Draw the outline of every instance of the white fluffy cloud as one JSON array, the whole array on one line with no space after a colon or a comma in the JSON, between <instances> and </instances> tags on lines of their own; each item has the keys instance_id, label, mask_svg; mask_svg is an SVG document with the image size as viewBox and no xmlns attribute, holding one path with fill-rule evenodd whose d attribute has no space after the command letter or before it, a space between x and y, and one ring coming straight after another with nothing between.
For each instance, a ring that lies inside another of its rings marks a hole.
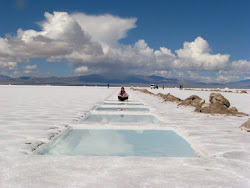
<instances>
[{"instance_id":1,"label":"white fluffy cloud","mask_svg":"<svg viewBox=\"0 0 250 188\"><path fill-rule=\"evenodd\" d=\"M75 73L79 75L84 74L88 72L88 67L84 66L83 66L76 68L74 71Z\"/></svg>"},{"instance_id":2,"label":"white fluffy cloud","mask_svg":"<svg viewBox=\"0 0 250 188\"><path fill-rule=\"evenodd\" d=\"M37 65L28 65L24 68L27 70L33 70L37 68Z\"/></svg>"},{"instance_id":3,"label":"white fluffy cloud","mask_svg":"<svg viewBox=\"0 0 250 188\"><path fill-rule=\"evenodd\" d=\"M167 77L170 73L178 77L186 76L192 79L199 79L200 75L195 73L195 71L229 71L233 70L239 74L249 74L249 61L241 60L230 63L229 60L230 55L226 54L212 54L208 42L201 37L197 37L193 42L184 42L182 49L178 49L174 53L166 47L161 47L156 50L152 49L143 39L138 40L135 44L127 45L122 44L118 41L126 37L128 31L136 27L137 18L122 18L108 14L102 15L89 15L82 13L69 14L65 12L53 12L53 14L45 12L45 20L39 23L41 31L18 29L16 36L5 38L0 38L0 69L9 71L18 69L18 63L29 63L30 58L46 58L50 62L60 61L64 59L68 60L75 68L75 74L107 73L120 75L120 73L137 74L152 74L157 73ZM27 72L37 68L33 65L26 65ZM221 73L218 76L222 81L226 74Z\"/></svg>"},{"instance_id":4,"label":"white fluffy cloud","mask_svg":"<svg viewBox=\"0 0 250 188\"><path fill-rule=\"evenodd\" d=\"M92 16L94 15L87 15L83 13L76 13L71 15L73 19L74 18L84 31L86 31L91 36L94 41L98 41L104 47L116 46L118 41L121 39L126 37L128 31L136 27L135 23L136 23L137 19L135 18L122 18L108 14L104 15Z\"/></svg>"},{"instance_id":5,"label":"white fluffy cloud","mask_svg":"<svg viewBox=\"0 0 250 188\"><path fill-rule=\"evenodd\" d=\"M237 60L239 61L234 61L228 65L228 66L226 69L218 71L216 79L212 81L220 82L224 82L235 81L242 79L248 79L250 72L250 61L244 60Z\"/></svg>"},{"instance_id":6,"label":"white fluffy cloud","mask_svg":"<svg viewBox=\"0 0 250 188\"><path fill-rule=\"evenodd\" d=\"M40 23L41 31L30 30L26 30L18 29L17 36L12 37L8 38L0 38L0 58L1 62L7 63L12 62L28 62L30 58L42 58L61 59L70 54L77 52L86 55L90 55L103 54L102 49L100 45L96 42L92 41L89 35L85 33L79 25L71 16L64 12L54 12L54 14L45 13L45 21Z\"/></svg>"},{"instance_id":7,"label":"white fluffy cloud","mask_svg":"<svg viewBox=\"0 0 250 188\"><path fill-rule=\"evenodd\" d=\"M179 58L174 61L174 66L181 69L194 70L220 70L226 67L227 63L228 65L230 55L226 54L225 55L217 54L214 55L210 54L210 49L208 44L207 41L200 37L198 37L192 42L184 42L183 49L176 50L178 57Z\"/></svg>"},{"instance_id":8,"label":"white fluffy cloud","mask_svg":"<svg viewBox=\"0 0 250 188\"><path fill-rule=\"evenodd\" d=\"M18 66L16 62L1 62L0 60L0 68L4 70L13 70L17 69Z\"/></svg>"},{"instance_id":9,"label":"white fluffy cloud","mask_svg":"<svg viewBox=\"0 0 250 188\"><path fill-rule=\"evenodd\" d=\"M232 62L231 67L231 69L239 72L249 74L250 72L250 61L244 60L240 60Z\"/></svg>"}]
</instances>

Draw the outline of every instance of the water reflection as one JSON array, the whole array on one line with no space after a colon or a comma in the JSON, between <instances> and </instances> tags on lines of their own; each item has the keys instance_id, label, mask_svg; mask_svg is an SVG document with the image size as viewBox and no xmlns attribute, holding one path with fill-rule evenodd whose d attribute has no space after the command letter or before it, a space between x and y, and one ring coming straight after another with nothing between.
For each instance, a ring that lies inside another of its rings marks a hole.
<instances>
[{"instance_id":1,"label":"water reflection","mask_svg":"<svg viewBox=\"0 0 250 188\"><path fill-rule=\"evenodd\" d=\"M106 115L96 114L92 114L82 121L91 122L100 122L104 123L111 122L116 122L127 123L132 122L136 123L140 122L147 123L157 123L160 121L157 119L152 115L123 115L125 114L117 115Z\"/></svg>"},{"instance_id":2,"label":"water reflection","mask_svg":"<svg viewBox=\"0 0 250 188\"><path fill-rule=\"evenodd\" d=\"M89 133L88 136L81 140L81 141L77 147L75 148L75 152L78 153L82 153L82 152L86 155L117 155L121 156L128 155L133 155L134 153L134 146L131 144L127 143L125 138L123 134L122 134L117 131L108 130L102 131L90 130L92 131L86 131Z\"/></svg>"},{"instance_id":3,"label":"water reflection","mask_svg":"<svg viewBox=\"0 0 250 188\"><path fill-rule=\"evenodd\" d=\"M89 156L87 155L96 156L117 156L134 155L134 148L133 144L128 144L123 134L122 135L119 131L109 130L72 130L66 135L55 143L49 148L40 154L47 154L58 155L62 154L71 155L82 155Z\"/></svg>"},{"instance_id":4,"label":"water reflection","mask_svg":"<svg viewBox=\"0 0 250 188\"><path fill-rule=\"evenodd\" d=\"M128 102L120 103L114 103L108 102L104 102L103 105L145 105L141 103L126 103Z\"/></svg>"},{"instance_id":5,"label":"water reflection","mask_svg":"<svg viewBox=\"0 0 250 188\"><path fill-rule=\"evenodd\" d=\"M78 130L72 130L66 135L56 141L56 142L41 153L39 154L62 155L72 155L95 156L134 156L157 157L196 157L195 153L188 143L181 137L172 131L152 130L92 130L80 129Z\"/></svg>"},{"instance_id":6,"label":"water reflection","mask_svg":"<svg viewBox=\"0 0 250 188\"><path fill-rule=\"evenodd\" d=\"M149 111L149 109L147 108L126 108L118 107L120 108L116 107L118 108L114 107L107 108L103 107L100 107L95 110L100 111Z\"/></svg>"}]
</instances>

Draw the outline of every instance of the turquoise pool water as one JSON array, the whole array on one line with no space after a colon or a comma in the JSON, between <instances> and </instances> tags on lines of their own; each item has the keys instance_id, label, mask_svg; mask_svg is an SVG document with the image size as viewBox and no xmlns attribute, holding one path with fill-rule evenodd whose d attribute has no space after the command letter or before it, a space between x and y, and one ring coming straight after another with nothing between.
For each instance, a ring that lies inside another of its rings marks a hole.
<instances>
[{"instance_id":1,"label":"turquoise pool water","mask_svg":"<svg viewBox=\"0 0 250 188\"><path fill-rule=\"evenodd\" d=\"M43 155L66 155L99 156L119 156L124 157L129 156L152 157L197 157L194 151L191 147L188 142L187 142L173 131L167 130L105 130L83 129L73 129L63 136L57 140L43 151L38 154Z\"/></svg>"},{"instance_id":2,"label":"turquoise pool water","mask_svg":"<svg viewBox=\"0 0 250 188\"><path fill-rule=\"evenodd\" d=\"M122 102L113 103L109 102L104 102L103 105L145 105L141 103L136 103Z\"/></svg>"},{"instance_id":3,"label":"turquoise pool water","mask_svg":"<svg viewBox=\"0 0 250 188\"><path fill-rule=\"evenodd\" d=\"M109 108L104 107L100 107L95 110L100 111L149 111L149 109L147 108L133 108L119 107L120 108L116 107L118 108L113 107Z\"/></svg>"},{"instance_id":4,"label":"turquoise pool water","mask_svg":"<svg viewBox=\"0 0 250 188\"><path fill-rule=\"evenodd\" d=\"M97 122L104 123L113 122L130 123L157 123L160 121L157 119L152 115L126 115L122 114L118 115L119 114L111 115L96 114L92 114L90 115L84 119L83 120L83 121L88 122Z\"/></svg>"}]
</instances>

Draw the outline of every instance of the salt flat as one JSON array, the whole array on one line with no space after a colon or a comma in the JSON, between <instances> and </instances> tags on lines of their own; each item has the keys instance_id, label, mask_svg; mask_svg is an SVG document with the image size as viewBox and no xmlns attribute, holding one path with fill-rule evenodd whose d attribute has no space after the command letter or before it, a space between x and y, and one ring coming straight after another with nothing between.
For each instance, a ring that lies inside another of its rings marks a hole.
<instances>
[{"instance_id":1,"label":"salt flat","mask_svg":"<svg viewBox=\"0 0 250 188\"><path fill-rule=\"evenodd\" d=\"M101 104L104 100L117 95L119 88L84 87L40 86L0 86L0 144L1 148L0 155L0 187L250 187L250 181L250 137L249 133L241 131L238 127L249 118L247 117L216 116L195 113L193 108L185 107L179 107L174 103L164 102L159 98L127 89L131 99L136 99L146 104L151 109L153 114L163 122L159 124L128 125L112 124L91 125L79 122L89 111ZM37 150L44 144L48 144L70 127L133 129L172 129L188 141L200 157L196 158L164 158L142 157L97 157L36 155ZM222 93L238 110L250 114L249 102L250 94ZM208 97L211 92L171 89L149 90L158 93L170 93L182 99L195 94L208 101Z\"/></svg>"}]
</instances>

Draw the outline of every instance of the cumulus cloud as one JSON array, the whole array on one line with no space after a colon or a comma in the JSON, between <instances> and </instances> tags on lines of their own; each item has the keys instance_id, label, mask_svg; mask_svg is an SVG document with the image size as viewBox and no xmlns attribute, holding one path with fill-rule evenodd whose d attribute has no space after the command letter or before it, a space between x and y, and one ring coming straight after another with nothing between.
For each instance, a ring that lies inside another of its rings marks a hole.
<instances>
[{"instance_id":1,"label":"cumulus cloud","mask_svg":"<svg viewBox=\"0 0 250 188\"><path fill-rule=\"evenodd\" d=\"M250 72L250 61L244 60L240 60L236 61L233 61L231 65L232 70L237 71L243 73L249 74Z\"/></svg>"},{"instance_id":2,"label":"cumulus cloud","mask_svg":"<svg viewBox=\"0 0 250 188\"><path fill-rule=\"evenodd\" d=\"M2 62L0 59L0 68L3 70L13 70L17 69L18 66L16 62Z\"/></svg>"},{"instance_id":3,"label":"cumulus cloud","mask_svg":"<svg viewBox=\"0 0 250 188\"><path fill-rule=\"evenodd\" d=\"M227 67L223 70L221 70L217 72L217 77L212 81L221 82L225 82L236 81L242 79L248 79L250 71L250 61L244 60L237 60L239 61L234 61L231 63L229 63Z\"/></svg>"},{"instance_id":4,"label":"cumulus cloud","mask_svg":"<svg viewBox=\"0 0 250 188\"><path fill-rule=\"evenodd\" d=\"M84 74L86 74L88 71L88 67L84 66L83 66L76 68L74 71L75 73L79 75Z\"/></svg>"},{"instance_id":5,"label":"cumulus cloud","mask_svg":"<svg viewBox=\"0 0 250 188\"><path fill-rule=\"evenodd\" d=\"M27 70L33 70L37 68L37 65L28 65L24 68Z\"/></svg>"},{"instance_id":6,"label":"cumulus cloud","mask_svg":"<svg viewBox=\"0 0 250 188\"><path fill-rule=\"evenodd\" d=\"M198 37L192 42L184 42L183 47L183 49L176 50L178 57L179 58L174 61L174 65L176 68L190 70L210 70L208 71L215 70L220 70L226 67L227 63L228 65L230 55L226 54L224 55L218 54L212 55L214 54L210 54L210 49L208 44L207 41L200 37Z\"/></svg>"},{"instance_id":7,"label":"cumulus cloud","mask_svg":"<svg viewBox=\"0 0 250 188\"><path fill-rule=\"evenodd\" d=\"M18 38L25 43L25 47L29 49L30 55L41 57L56 56L64 56L72 53L75 51L85 54L90 55L94 55L103 52L99 44L91 41L90 37L71 16L64 12L55 12L52 14L46 12L45 15L46 20L40 23L41 29L43 30L39 32L32 30L23 31L19 29L18 34Z\"/></svg>"},{"instance_id":8,"label":"cumulus cloud","mask_svg":"<svg viewBox=\"0 0 250 188\"><path fill-rule=\"evenodd\" d=\"M128 31L136 27L136 23L137 19L135 18L122 18L108 14L102 15L87 15L83 13L76 13L71 16L76 20L83 30L90 34L95 42L96 41L97 41L102 44L103 47L108 48L111 46L115 46L119 40L126 37Z\"/></svg>"},{"instance_id":9,"label":"cumulus cloud","mask_svg":"<svg viewBox=\"0 0 250 188\"><path fill-rule=\"evenodd\" d=\"M150 48L144 40L139 40L133 45L123 45L119 43L119 40L126 37L128 31L136 27L136 18L122 18L111 15L106 15L92 16L81 13L78 13L70 15L65 12L55 12L52 14L45 12L45 21L38 23L41 27L41 31L18 29L17 36L3 39L1 38L0 43L3 44L1 50L0 48L1 57L11 57L11 59L4 59L5 61L18 62L28 62L30 58L47 58L47 61L59 61L62 59L66 59L76 67L75 73L79 74L80 70L78 67L87 67L90 73L106 73L111 72L119 74L119 72L130 73L143 73L148 72L157 67L162 68L166 63L170 63L175 57L170 50L164 47L156 51ZM145 67L145 70L139 69Z\"/></svg>"},{"instance_id":10,"label":"cumulus cloud","mask_svg":"<svg viewBox=\"0 0 250 188\"><path fill-rule=\"evenodd\" d=\"M216 81L221 83L222 82L223 83L233 81L235 81L239 79L239 76L237 75L224 74L224 75L219 74L215 80Z\"/></svg>"},{"instance_id":11,"label":"cumulus cloud","mask_svg":"<svg viewBox=\"0 0 250 188\"><path fill-rule=\"evenodd\" d=\"M229 71L233 70L239 74L249 74L249 61L243 60L235 61L231 63L229 60L230 54L212 54L211 49L207 41L201 37L197 37L194 41L188 42L184 42L183 47L172 52L169 48L163 46L156 50L150 47L144 39L140 39L133 44L129 45L120 44L119 40L125 38L130 30L136 28L136 18L123 18L109 14L101 15L89 15L82 13L69 14L65 12L56 12L50 13L46 12L44 21L39 23L41 31L18 29L16 36L11 36L4 38L0 38L0 67L2 71L17 71L19 63L29 63L31 58L45 58L49 62L60 62L63 58L73 65L75 74L87 74L98 73L111 75L132 74L156 74L168 77L173 76L180 78L199 79L202 77L197 71L217 71L218 75L218 80L226 80L226 74L218 71ZM27 65L25 69L26 73L37 68L35 65ZM203 76L203 79L209 80L207 76Z\"/></svg>"},{"instance_id":12,"label":"cumulus cloud","mask_svg":"<svg viewBox=\"0 0 250 188\"><path fill-rule=\"evenodd\" d=\"M42 58L61 59L70 54L77 52L86 55L91 55L102 54L102 49L100 45L96 42L92 41L89 35L85 33L79 25L71 16L64 12L55 12L52 14L45 12L45 21L40 23L41 31L30 30L26 30L18 29L17 36L12 37L8 38L0 38L0 53L1 61L4 61L6 63L11 61L18 62L27 62L31 58Z\"/></svg>"}]
</instances>

